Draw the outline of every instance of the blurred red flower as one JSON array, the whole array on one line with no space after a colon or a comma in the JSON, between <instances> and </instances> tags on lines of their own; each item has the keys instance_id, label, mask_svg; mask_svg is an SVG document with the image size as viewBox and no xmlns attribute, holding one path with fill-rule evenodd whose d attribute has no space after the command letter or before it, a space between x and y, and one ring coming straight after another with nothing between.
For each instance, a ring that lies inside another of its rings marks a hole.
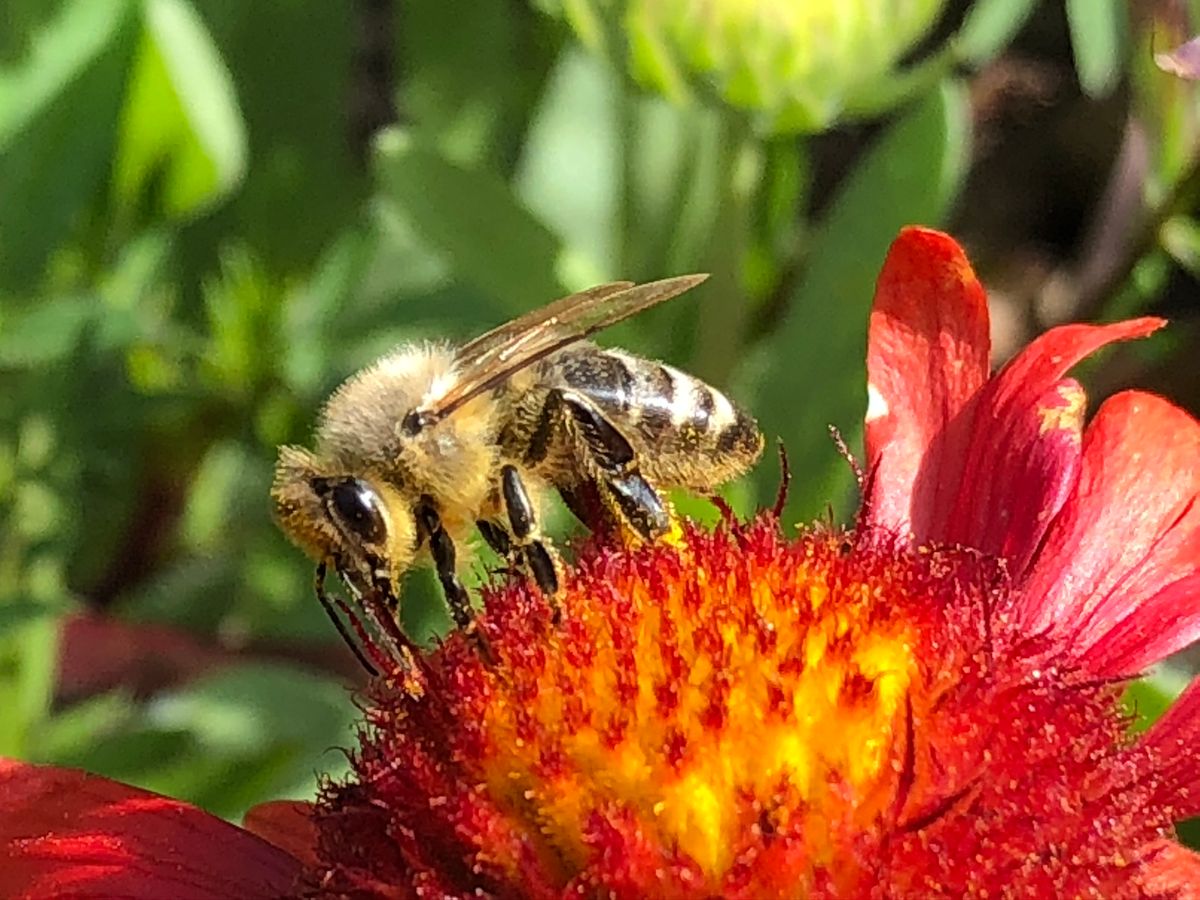
<instances>
[{"instance_id":1,"label":"blurred red flower","mask_svg":"<svg viewBox=\"0 0 1200 900\"><path fill-rule=\"evenodd\" d=\"M495 661L484 663L472 642L457 634L420 663L420 691L397 666L372 685L351 781L327 789L313 808L276 807L254 825L273 844L177 803L80 775L17 765L0 777L0 895L17 898L129 896L560 897L900 898L919 897L1200 897L1200 858L1174 841L1173 823L1200 813L1200 689L1193 685L1149 731L1133 739L1118 700L1124 681L1200 635L1200 424L1161 398L1132 391L1108 399L1085 428L1083 391L1066 370L1108 342L1150 334L1159 320L1054 328L989 378L987 301L959 246L941 233L908 228L893 245L880 278L870 325L864 502L853 529L813 527L790 539L771 515L707 531L687 525L680 541L635 549L591 539L566 579L562 623L552 624L545 602L522 583L490 589L480 625Z\"/></svg>"},{"instance_id":2,"label":"blurred red flower","mask_svg":"<svg viewBox=\"0 0 1200 900\"><path fill-rule=\"evenodd\" d=\"M185 803L79 771L0 760L0 896L9 900L114 900L127 897L160 900L259 900L292 896L306 863L315 866L313 833L305 804L268 803L247 817L247 826L263 836L241 829Z\"/></svg>"}]
</instances>

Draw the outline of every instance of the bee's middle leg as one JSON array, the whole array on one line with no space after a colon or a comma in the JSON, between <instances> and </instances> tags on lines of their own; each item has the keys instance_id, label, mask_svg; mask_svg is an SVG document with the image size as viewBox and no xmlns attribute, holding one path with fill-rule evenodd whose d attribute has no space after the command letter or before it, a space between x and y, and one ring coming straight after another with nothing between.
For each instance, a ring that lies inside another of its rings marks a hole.
<instances>
[{"instance_id":1,"label":"bee's middle leg","mask_svg":"<svg viewBox=\"0 0 1200 900\"><path fill-rule=\"evenodd\" d=\"M508 532L503 526L496 522L486 519L480 519L476 521L476 525L488 546L511 566L517 565L520 561L514 555L516 551Z\"/></svg>"},{"instance_id":2,"label":"bee's middle leg","mask_svg":"<svg viewBox=\"0 0 1200 900\"><path fill-rule=\"evenodd\" d=\"M543 593L554 603L560 587L561 562L555 550L539 533L536 511L518 470L515 466L510 464L502 466L500 490L509 525L506 537L510 538L513 557L523 562Z\"/></svg>"},{"instance_id":3,"label":"bee's middle leg","mask_svg":"<svg viewBox=\"0 0 1200 900\"><path fill-rule=\"evenodd\" d=\"M531 443L530 455L536 460L544 458L556 433L569 423L580 438L592 467L597 473L596 483L607 503L622 523L643 540L650 541L670 531L672 523L667 506L656 490L640 472L633 447L622 433L589 398L575 392L556 389L549 392L539 425Z\"/></svg>"}]
</instances>

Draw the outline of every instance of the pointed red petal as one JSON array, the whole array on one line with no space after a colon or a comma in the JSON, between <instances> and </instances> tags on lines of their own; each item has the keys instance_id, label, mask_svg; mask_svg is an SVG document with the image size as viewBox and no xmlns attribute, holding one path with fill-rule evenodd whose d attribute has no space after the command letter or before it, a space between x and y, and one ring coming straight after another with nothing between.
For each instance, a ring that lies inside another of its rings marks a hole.
<instances>
[{"instance_id":1,"label":"pointed red petal","mask_svg":"<svg viewBox=\"0 0 1200 900\"><path fill-rule=\"evenodd\" d=\"M295 858L259 838L188 804L75 770L31 765L0 759L0 896L10 900L110 900L115 897L152 900L223 900L232 896L251 900L289 896L302 867Z\"/></svg>"},{"instance_id":2,"label":"pointed red petal","mask_svg":"<svg viewBox=\"0 0 1200 900\"><path fill-rule=\"evenodd\" d=\"M1031 343L985 386L974 407L970 445L965 455L962 486L944 532L929 535L1010 559L1012 572L1023 574L1050 523L1068 497L1078 471L1085 396L1076 383L1062 379L1066 372L1087 356L1111 342L1145 336L1163 325L1162 320L1146 318L1104 326L1072 325L1052 329Z\"/></svg>"},{"instance_id":3,"label":"pointed red petal","mask_svg":"<svg viewBox=\"0 0 1200 900\"><path fill-rule=\"evenodd\" d=\"M312 819L312 803L298 801L274 801L256 805L246 813L243 824L246 829L287 852L307 866L316 867L318 863L316 848L318 836L316 827Z\"/></svg>"},{"instance_id":4,"label":"pointed red petal","mask_svg":"<svg viewBox=\"0 0 1200 900\"><path fill-rule=\"evenodd\" d=\"M969 429L963 409L988 377L990 345L986 296L961 248L946 234L921 228L906 228L892 245L879 277L870 321L867 362L869 403L865 436L867 463L873 473L867 506L870 523L923 537L943 521L956 496Z\"/></svg>"},{"instance_id":5,"label":"pointed red petal","mask_svg":"<svg viewBox=\"0 0 1200 900\"><path fill-rule=\"evenodd\" d=\"M1194 625L1200 600L1187 592L1163 593L1196 574L1200 556L1200 426L1190 415L1159 397L1139 392L1124 392L1104 402L1084 436L1082 463L1076 489L1049 531L1023 591L1023 607L1018 611L1024 628L1057 636L1104 665L1096 674L1129 674L1128 667L1151 661L1128 644L1129 633L1156 634L1155 652L1177 648L1190 639L1186 632L1163 632L1160 616ZM1122 642L1106 648L1107 635L1115 632Z\"/></svg>"},{"instance_id":6,"label":"pointed red petal","mask_svg":"<svg viewBox=\"0 0 1200 900\"><path fill-rule=\"evenodd\" d=\"M956 507L943 533L934 535L948 543L966 545L1010 561L1010 572L1024 573L1046 529L1072 492L1078 473L1086 397L1080 385L1070 378L1044 385L1042 394L1029 397L1026 404L999 411L984 402L987 388L976 407L972 445L969 451Z\"/></svg>"},{"instance_id":7,"label":"pointed red petal","mask_svg":"<svg viewBox=\"0 0 1200 900\"><path fill-rule=\"evenodd\" d=\"M1200 639L1200 573L1193 573L1178 580L1142 602L1111 604L1131 608L1126 611L1116 610L1107 613L1109 619L1125 614L1115 625L1105 621L1108 630L1100 635L1085 635L1084 642L1092 644L1083 659L1090 670L1102 675L1124 676L1137 673ZM1104 621L1104 613L1098 613L1096 618ZM1194 531L1196 516L1192 514Z\"/></svg>"}]
</instances>

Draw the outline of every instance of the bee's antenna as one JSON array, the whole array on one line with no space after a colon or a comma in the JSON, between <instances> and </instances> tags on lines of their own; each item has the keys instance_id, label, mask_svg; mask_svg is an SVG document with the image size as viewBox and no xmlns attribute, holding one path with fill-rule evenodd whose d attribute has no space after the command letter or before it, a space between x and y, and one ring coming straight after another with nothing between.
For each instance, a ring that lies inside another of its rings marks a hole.
<instances>
[{"instance_id":1,"label":"bee's antenna","mask_svg":"<svg viewBox=\"0 0 1200 900\"><path fill-rule=\"evenodd\" d=\"M367 659L364 650L348 631L345 624L339 616L325 589L325 580L327 572L326 562L322 562L317 565L315 575L315 592L318 599L343 640L369 675L375 677L379 675L379 670ZM339 600L338 605L345 609L344 605Z\"/></svg>"}]
</instances>

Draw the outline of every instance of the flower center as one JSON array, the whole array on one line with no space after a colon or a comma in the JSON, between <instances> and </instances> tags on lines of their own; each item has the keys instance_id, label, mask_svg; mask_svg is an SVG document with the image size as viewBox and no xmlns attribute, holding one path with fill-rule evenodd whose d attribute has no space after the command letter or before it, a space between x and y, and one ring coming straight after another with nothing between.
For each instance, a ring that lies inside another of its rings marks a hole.
<instances>
[{"instance_id":1,"label":"flower center","mask_svg":"<svg viewBox=\"0 0 1200 900\"><path fill-rule=\"evenodd\" d=\"M1130 850L1159 839L1171 820L1153 781L1135 776L1117 703L1120 686L1094 680L1062 648L1008 629L1014 590L1000 562L960 547L911 548L880 529L861 529L844 536L817 529L789 540L769 517L708 532L689 526L680 545L627 549L597 540L582 549L564 584L561 621L553 622L545 599L520 579L488 591L479 624L490 654L460 632L421 662L417 674L396 671L372 685L368 730L353 763L357 778L328 792L320 807L322 888L338 885L353 896L391 896L391 885L417 884L431 896L566 896L779 898L984 896L1013 885L1042 885L1020 896L1136 896ZM400 687L408 679L421 679L420 693Z\"/></svg>"},{"instance_id":2,"label":"flower center","mask_svg":"<svg viewBox=\"0 0 1200 900\"><path fill-rule=\"evenodd\" d=\"M569 869L582 868L597 849L590 816L614 807L636 812L638 829L692 859L702 880L717 883L733 867L750 839L783 834L804 842L811 865L821 867L836 859L833 834L863 833L896 795L897 736L903 736L909 692L917 675L914 623L898 616L896 573L868 565L832 536L806 544L783 566L778 555L756 557L751 546L741 555L662 549L648 568L615 567L600 578L587 577L588 597L575 600L569 588L566 623L540 652L537 666L512 665L511 673L523 679L495 690L482 712L487 790L516 811L531 817Z\"/></svg>"}]
</instances>

